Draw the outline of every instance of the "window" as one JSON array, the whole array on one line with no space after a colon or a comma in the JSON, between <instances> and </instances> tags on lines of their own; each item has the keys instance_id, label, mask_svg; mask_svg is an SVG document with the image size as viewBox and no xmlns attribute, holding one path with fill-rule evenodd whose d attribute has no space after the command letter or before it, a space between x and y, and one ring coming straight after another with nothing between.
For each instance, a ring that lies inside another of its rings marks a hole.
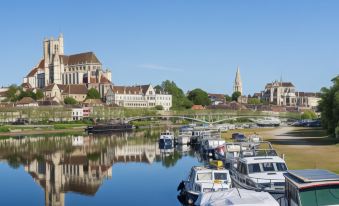
<instances>
[{"instance_id":1,"label":"window","mask_svg":"<svg viewBox=\"0 0 339 206\"><path fill-rule=\"evenodd\" d=\"M212 180L212 173L210 172L208 173L198 173L197 176L197 180L199 181L208 180Z\"/></svg>"},{"instance_id":2,"label":"window","mask_svg":"<svg viewBox=\"0 0 339 206\"><path fill-rule=\"evenodd\" d=\"M286 165L283 163L276 163L277 170L280 171L286 171L287 169Z\"/></svg>"},{"instance_id":3,"label":"window","mask_svg":"<svg viewBox=\"0 0 339 206\"><path fill-rule=\"evenodd\" d=\"M214 173L214 179L217 180L227 180L227 173Z\"/></svg>"},{"instance_id":4,"label":"window","mask_svg":"<svg viewBox=\"0 0 339 206\"><path fill-rule=\"evenodd\" d=\"M248 166L248 170L250 174L253 173L257 173L261 172L260 167L260 165L258 164L249 164Z\"/></svg>"},{"instance_id":5,"label":"window","mask_svg":"<svg viewBox=\"0 0 339 206\"><path fill-rule=\"evenodd\" d=\"M263 171L267 172L270 171L275 171L273 163L262 163Z\"/></svg>"}]
</instances>

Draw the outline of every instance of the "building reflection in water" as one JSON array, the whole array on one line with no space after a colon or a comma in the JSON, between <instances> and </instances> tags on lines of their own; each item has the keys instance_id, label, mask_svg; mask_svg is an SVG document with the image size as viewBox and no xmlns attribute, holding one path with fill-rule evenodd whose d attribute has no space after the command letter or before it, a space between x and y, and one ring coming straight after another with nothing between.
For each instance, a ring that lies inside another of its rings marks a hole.
<instances>
[{"instance_id":1,"label":"building reflection in water","mask_svg":"<svg viewBox=\"0 0 339 206\"><path fill-rule=\"evenodd\" d=\"M94 196L105 179L112 179L112 165L116 163L124 163L133 162L146 163L161 162L166 167L171 167L184 155L189 154L189 148L185 146L178 148L180 150L168 149L159 149L157 141L158 133L154 132L146 132L113 134L102 136L83 136L51 137L11 138L0 141L0 159L5 160L13 167L23 164L26 172L30 174L36 183L44 189L45 193L45 206L63 206L65 203L65 194L68 192L75 192L84 195Z\"/></svg>"}]
</instances>

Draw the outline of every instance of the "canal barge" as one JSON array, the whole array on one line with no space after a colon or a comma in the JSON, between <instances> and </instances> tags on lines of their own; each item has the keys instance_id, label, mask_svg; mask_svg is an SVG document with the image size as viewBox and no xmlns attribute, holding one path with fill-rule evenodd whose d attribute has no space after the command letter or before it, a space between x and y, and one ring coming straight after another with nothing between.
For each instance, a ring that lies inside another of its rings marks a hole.
<instances>
[{"instance_id":1,"label":"canal barge","mask_svg":"<svg viewBox=\"0 0 339 206\"><path fill-rule=\"evenodd\" d=\"M334 205L339 205L339 175L333 173L326 170L316 169L308 169L304 170L288 170L284 175L286 179L286 189L285 193L286 201L286 205L291 206L311 206Z\"/></svg>"},{"instance_id":2,"label":"canal barge","mask_svg":"<svg viewBox=\"0 0 339 206\"><path fill-rule=\"evenodd\" d=\"M91 126L89 126L84 130L87 131L89 133L101 133L118 132L122 132L129 131L133 130L133 126L131 124L125 123L117 123L109 122L111 123L99 124Z\"/></svg>"}]
</instances>

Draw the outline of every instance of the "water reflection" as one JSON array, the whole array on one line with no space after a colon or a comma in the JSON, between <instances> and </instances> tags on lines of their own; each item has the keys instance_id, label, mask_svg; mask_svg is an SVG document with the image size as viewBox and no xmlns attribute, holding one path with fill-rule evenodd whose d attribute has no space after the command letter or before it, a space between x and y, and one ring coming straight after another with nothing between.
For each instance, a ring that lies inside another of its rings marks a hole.
<instances>
[{"instance_id":1,"label":"water reflection","mask_svg":"<svg viewBox=\"0 0 339 206\"><path fill-rule=\"evenodd\" d=\"M164 167L169 168L175 166L179 159L185 156L194 156L194 152L192 152L188 146L181 146L177 148L159 148L157 140L159 136L159 132L155 131L143 131L135 133L124 133L101 136L82 136L40 137L11 138L0 140L0 160L4 160L13 168L19 168L22 164L25 170L34 180L39 185L44 189L45 195L45 205L61 206L65 205L65 194L68 192L73 192L85 195L94 196L105 179L112 179L112 165L119 163L126 163L133 162L151 164L155 162L160 162Z\"/></svg>"}]
</instances>

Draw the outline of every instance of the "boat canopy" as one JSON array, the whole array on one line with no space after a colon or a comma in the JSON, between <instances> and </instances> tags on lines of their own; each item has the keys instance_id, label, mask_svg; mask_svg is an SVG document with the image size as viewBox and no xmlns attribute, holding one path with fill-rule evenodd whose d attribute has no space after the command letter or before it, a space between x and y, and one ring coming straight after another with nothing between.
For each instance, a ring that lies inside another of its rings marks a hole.
<instances>
[{"instance_id":1,"label":"boat canopy","mask_svg":"<svg viewBox=\"0 0 339 206\"><path fill-rule=\"evenodd\" d=\"M258 192L250 190L232 188L228 190L224 191L216 192L208 192L201 195L199 197L196 202L196 205L205 206L223 206L227 205L238 206L279 206L279 204L269 193L265 192Z\"/></svg>"}]
</instances>

